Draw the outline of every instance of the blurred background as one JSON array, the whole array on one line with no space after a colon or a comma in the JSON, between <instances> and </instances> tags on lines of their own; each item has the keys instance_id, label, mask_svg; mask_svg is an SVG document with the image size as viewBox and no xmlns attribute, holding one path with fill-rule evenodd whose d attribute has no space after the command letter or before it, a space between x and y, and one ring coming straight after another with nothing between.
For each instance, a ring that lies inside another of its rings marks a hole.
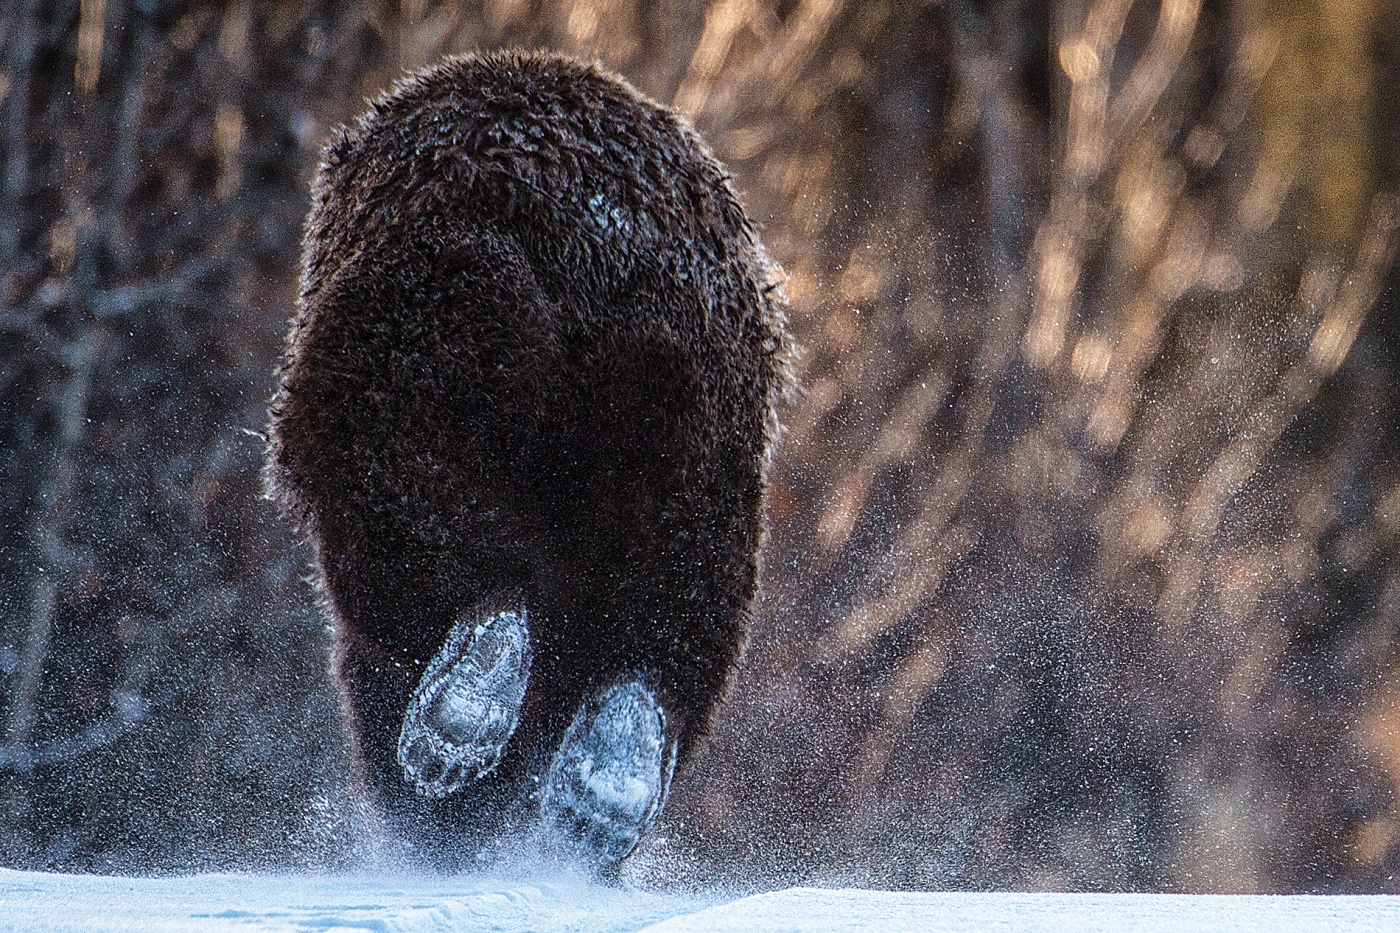
<instances>
[{"instance_id":1,"label":"blurred background","mask_svg":"<svg viewBox=\"0 0 1400 933\"><path fill-rule=\"evenodd\" d=\"M0 19L0 864L28 868L132 872L345 865L355 841L345 742L327 672L329 636L306 582L307 556L260 494L261 425L292 303L307 184L326 134L402 74L443 54L515 43L592 55L690 118L728 165L787 280L800 383L772 475L770 536L754 642L705 756L676 786L661 830L628 867L634 878L758 886L804 882L968 889L1400 892L1400 286L1394 261L1400 215L1400 10L1392 0L1084 0L1054 4L965 0L366 0L343 3L7 0Z\"/></svg>"}]
</instances>

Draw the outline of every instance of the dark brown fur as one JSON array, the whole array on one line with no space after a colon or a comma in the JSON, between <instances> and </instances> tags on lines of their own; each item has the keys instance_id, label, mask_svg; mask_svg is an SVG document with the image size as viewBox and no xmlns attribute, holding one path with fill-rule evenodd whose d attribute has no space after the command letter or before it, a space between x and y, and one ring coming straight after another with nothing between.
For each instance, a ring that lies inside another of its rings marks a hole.
<instances>
[{"instance_id":1,"label":"dark brown fur","mask_svg":"<svg viewBox=\"0 0 1400 933\"><path fill-rule=\"evenodd\" d=\"M319 574L342 640L338 666L370 781L382 803L412 831L428 834L480 825L492 801L520 795L586 695L635 670L655 679L686 761L724 689L742 647L756 584L765 465L776 427L774 407L785 380L782 325L765 256L721 168L682 119L596 67L554 55L507 52L450 59L404 81L326 147L305 229L301 296L273 405L268 487L313 542ZM438 802L414 797L402 778L394 751L400 722L418 678L456 619L510 601L523 601L530 613L535 662L521 724L498 771L477 790Z\"/></svg>"}]
</instances>

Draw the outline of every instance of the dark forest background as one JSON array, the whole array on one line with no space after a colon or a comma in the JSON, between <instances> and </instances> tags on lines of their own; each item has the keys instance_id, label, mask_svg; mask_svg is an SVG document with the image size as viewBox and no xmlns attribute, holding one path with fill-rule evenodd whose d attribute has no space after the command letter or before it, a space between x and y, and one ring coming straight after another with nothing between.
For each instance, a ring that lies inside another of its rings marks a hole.
<instances>
[{"instance_id":1,"label":"dark forest background","mask_svg":"<svg viewBox=\"0 0 1400 933\"><path fill-rule=\"evenodd\" d=\"M590 54L691 118L730 167L787 278L800 381L774 471L763 593L754 642L707 754L676 788L662 830L630 864L632 877L756 885L819 881L905 887L1400 892L1400 292L1394 259L1400 215L1400 9L1385 0L1083 0L1061 3L892 0L517 0L308 3L157 0L5 0L0 22L0 864L50 870L151 871L344 865L358 848L345 745L327 672L329 637L304 578L307 556L259 493L265 407L294 296L298 241L310 174L326 134L402 73L442 54L514 43Z\"/></svg>"}]
</instances>

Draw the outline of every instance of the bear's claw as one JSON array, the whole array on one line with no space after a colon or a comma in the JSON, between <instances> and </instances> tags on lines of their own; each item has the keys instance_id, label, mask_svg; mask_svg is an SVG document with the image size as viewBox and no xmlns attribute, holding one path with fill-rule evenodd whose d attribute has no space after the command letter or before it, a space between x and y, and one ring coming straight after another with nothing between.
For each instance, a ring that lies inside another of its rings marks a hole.
<instances>
[{"instance_id":1,"label":"bear's claw","mask_svg":"<svg viewBox=\"0 0 1400 933\"><path fill-rule=\"evenodd\" d=\"M675 745L667 742L665 713L653 692L638 679L616 685L579 709L545 778L541 799L544 821L568 846L580 848L604 868L615 864L629 854L660 813L675 764Z\"/></svg>"},{"instance_id":2,"label":"bear's claw","mask_svg":"<svg viewBox=\"0 0 1400 933\"><path fill-rule=\"evenodd\" d=\"M398 741L397 758L406 779L419 794L439 799L459 791L467 782L489 773L498 764L507 742L516 729L529 678L531 655L526 611L522 608L499 612L482 622L472 614L458 621L425 671L408 705Z\"/></svg>"}]
</instances>

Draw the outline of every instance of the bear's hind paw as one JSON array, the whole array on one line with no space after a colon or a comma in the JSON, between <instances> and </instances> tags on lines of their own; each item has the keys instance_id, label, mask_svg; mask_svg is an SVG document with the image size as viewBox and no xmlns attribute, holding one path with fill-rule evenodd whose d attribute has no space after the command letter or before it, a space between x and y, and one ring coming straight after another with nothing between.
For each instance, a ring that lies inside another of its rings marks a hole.
<instances>
[{"instance_id":1,"label":"bear's hind paw","mask_svg":"<svg viewBox=\"0 0 1400 933\"><path fill-rule=\"evenodd\" d=\"M675 744L668 744L665 713L652 690L638 679L614 686L578 711L546 776L541 799L544 821L570 848L577 848L603 868L611 867L628 855L659 816L675 765Z\"/></svg>"},{"instance_id":2,"label":"bear's hind paw","mask_svg":"<svg viewBox=\"0 0 1400 933\"><path fill-rule=\"evenodd\" d=\"M531 656L526 611L522 608L497 613L483 621L471 614L456 624L423 675L411 699L402 724L396 755L406 779L420 795L439 799L459 791L467 782L488 774L499 762L506 744L517 726L529 679Z\"/></svg>"}]
</instances>

